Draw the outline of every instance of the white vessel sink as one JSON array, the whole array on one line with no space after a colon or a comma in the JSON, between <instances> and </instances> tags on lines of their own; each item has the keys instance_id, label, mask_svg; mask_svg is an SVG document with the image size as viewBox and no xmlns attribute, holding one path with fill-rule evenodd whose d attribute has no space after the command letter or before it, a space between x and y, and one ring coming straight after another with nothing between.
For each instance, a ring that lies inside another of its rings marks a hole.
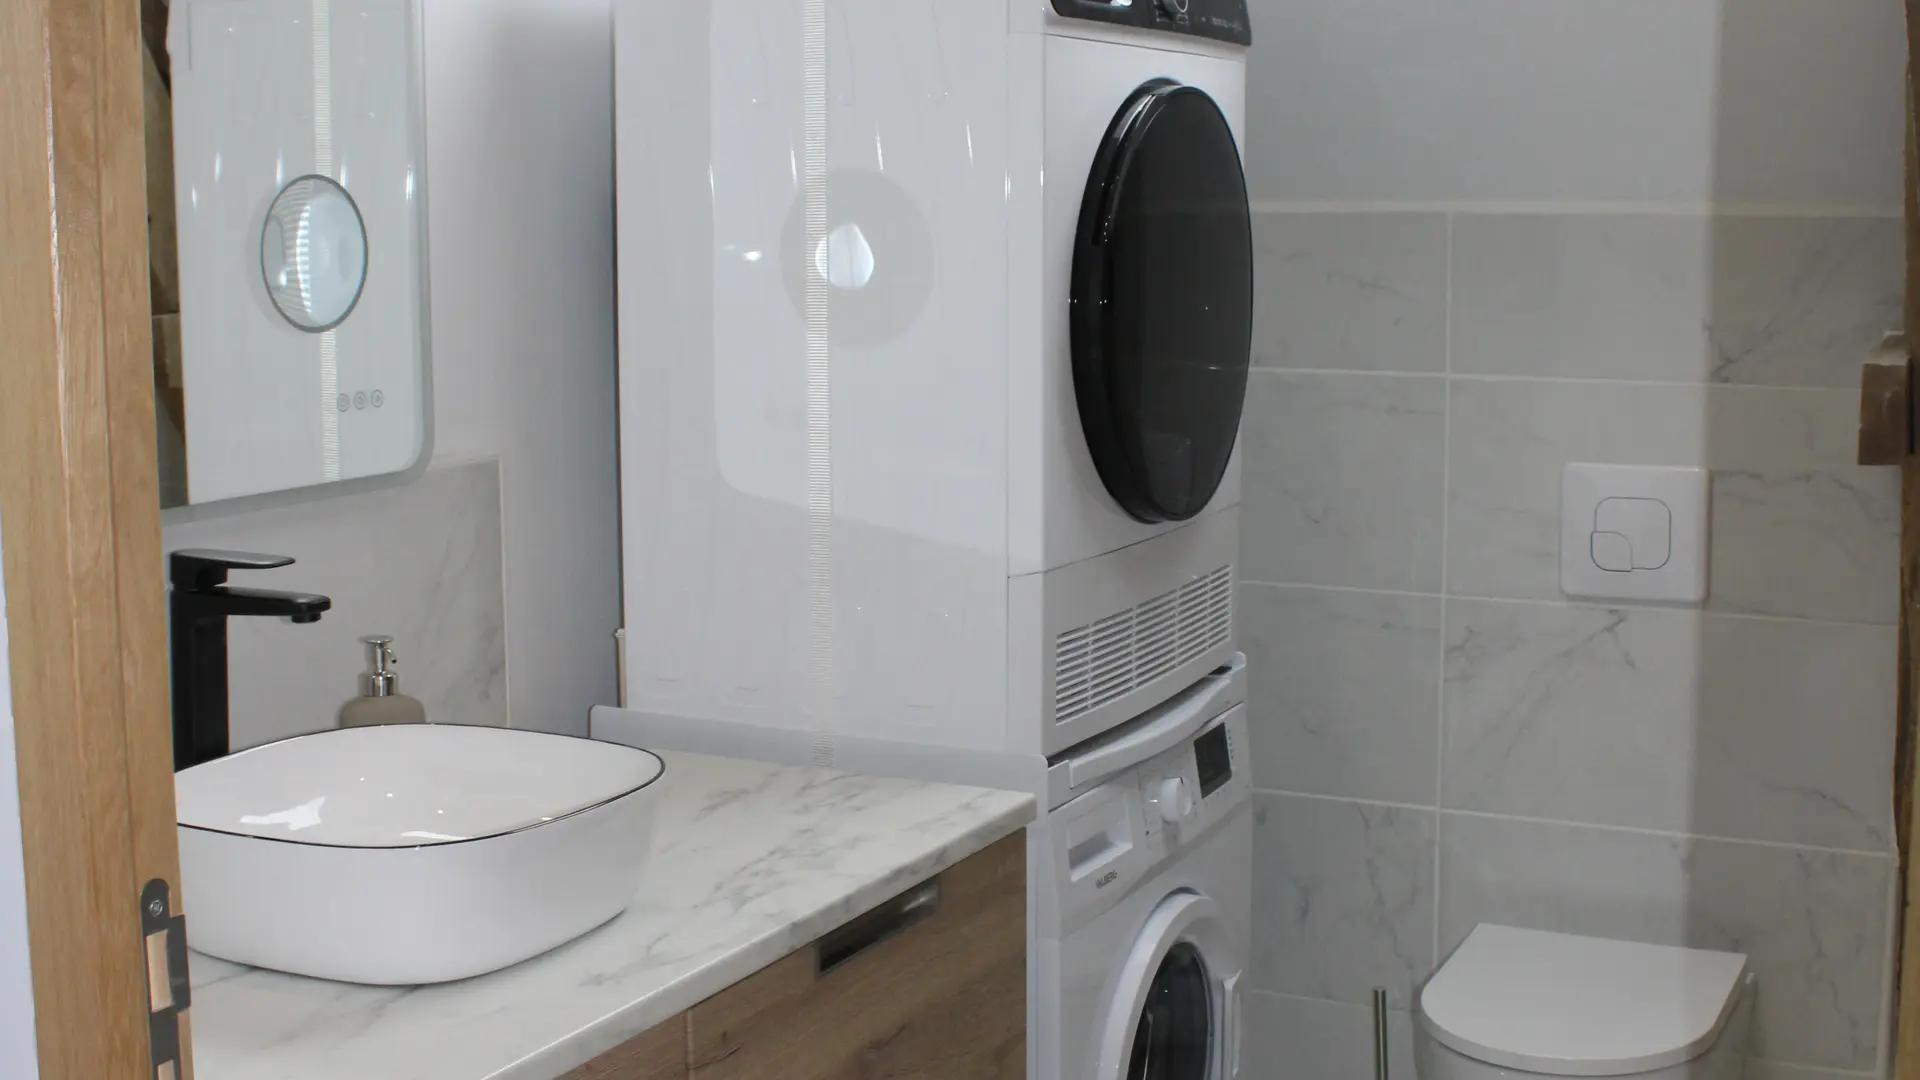
<instances>
[{"instance_id":1,"label":"white vessel sink","mask_svg":"<svg viewBox=\"0 0 1920 1080\"><path fill-rule=\"evenodd\" d=\"M437 724L340 728L268 744L184 770L175 776L184 905L191 947L229 961L341 981L393 985L443 982L495 971L560 945L616 916L633 900L651 845L653 806L665 765L652 753L615 744L522 730Z\"/></svg>"}]
</instances>

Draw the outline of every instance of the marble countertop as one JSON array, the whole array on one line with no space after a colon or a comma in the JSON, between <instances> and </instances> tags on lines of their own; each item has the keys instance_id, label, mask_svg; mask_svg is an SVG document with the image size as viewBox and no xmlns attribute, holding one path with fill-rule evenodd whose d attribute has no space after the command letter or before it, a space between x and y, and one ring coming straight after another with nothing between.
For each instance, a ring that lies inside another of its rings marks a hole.
<instances>
[{"instance_id":1,"label":"marble countertop","mask_svg":"<svg viewBox=\"0 0 1920 1080\"><path fill-rule=\"evenodd\" d=\"M656 819L653 854L637 900L622 916L572 943L503 971L461 982L415 988L380 988L322 981L235 965L193 953L191 1028L198 1080L552 1080L753 973L900 891L1010 834L1033 818L1034 799L1023 794L663 752L668 771Z\"/></svg>"}]
</instances>

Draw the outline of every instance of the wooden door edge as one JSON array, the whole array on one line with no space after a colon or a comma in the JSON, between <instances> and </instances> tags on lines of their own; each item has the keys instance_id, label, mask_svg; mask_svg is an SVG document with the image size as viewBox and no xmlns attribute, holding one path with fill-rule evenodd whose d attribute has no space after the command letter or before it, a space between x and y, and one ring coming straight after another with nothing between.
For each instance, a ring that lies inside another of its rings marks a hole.
<instances>
[{"instance_id":1,"label":"wooden door edge","mask_svg":"<svg viewBox=\"0 0 1920 1080\"><path fill-rule=\"evenodd\" d=\"M1915 457L1915 409L1920 406L1920 388L1914 385L1913 341L1903 339L1905 411L1883 402L1885 422L1904 428L1904 454L1889 434L1873 440L1886 456L1897 458L1902 471L1899 607L1896 653L1897 680L1894 812L1897 877L1889 1008L1893 1013L1883 1028L1891 1042L1884 1053L1894 1080L1920 1080L1920 907L1920 880L1912 856L1916 826L1915 785L1920 772L1920 740L1916 732L1916 718L1920 718L1920 678L1916 678L1916 602L1920 600L1920 458ZM1911 339L1920 327L1920 108L1916 108L1913 60L1920 55L1920 0L1906 0L1909 63L1906 71L1905 120L1902 135L1905 274L1902 324ZM1874 376L1871 368L1863 374L1861 463L1884 463L1868 449L1869 402L1865 380Z\"/></svg>"},{"instance_id":2,"label":"wooden door edge","mask_svg":"<svg viewBox=\"0 0 1920 1080\"><path fill-rule=\"evenodd\" d=\"M0 368L0 504L36 1034L41 1080L111 1080L153 1076L139 898L144 882L159 877L178 895L177 847L174 837L146 288L144 157L138 6L104 0L0 0L0 324L8 328Z\"/></svg>"}]
</instances>

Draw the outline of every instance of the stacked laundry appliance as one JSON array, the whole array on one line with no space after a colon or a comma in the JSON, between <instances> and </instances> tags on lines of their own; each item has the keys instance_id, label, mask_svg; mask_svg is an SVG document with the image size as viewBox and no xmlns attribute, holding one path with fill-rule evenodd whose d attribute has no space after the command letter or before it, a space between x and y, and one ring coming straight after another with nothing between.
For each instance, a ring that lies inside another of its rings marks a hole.
<instances>
[{"instance_id":1,"label":"stacked laundry appliance","mask_svg":"<svg viewBox=\"0 0 1920 1080\"><path fill-rule=\"evenodd\" d=\"M1248 22L1244 0L1036 0L951 4L922 0L723 0L670 6L618 0L615 19L624 629L622 707L595 710L596 738L1034 791L1042 816L1030 833L1032 1076L1225 1080L1236 1068L1238 977L1245 966L1250 842L1243 663L1235 651L1234 588L1240 491L1237 446L1252 332L1252 245L1241 157Z\"/></svg>"}]
</instances>

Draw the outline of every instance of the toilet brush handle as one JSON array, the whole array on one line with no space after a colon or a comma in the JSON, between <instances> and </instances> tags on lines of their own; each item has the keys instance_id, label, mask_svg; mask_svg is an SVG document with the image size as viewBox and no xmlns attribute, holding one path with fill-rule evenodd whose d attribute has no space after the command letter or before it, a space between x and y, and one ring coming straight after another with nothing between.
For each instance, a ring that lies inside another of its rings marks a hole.
<instances>
[{"instance_id":1,"label":"toilet brush handle","mask_svg":"<svg viewBox=\"0 0 1920 1080\"><path fill-rule=\"evenodd\" d=\"M1375 988L1372 993L1374 1073L1375 1080L1389 1080L1389 1047L1387 1001L1387 991L1383 988Z\"/></svg>"}]
</instances>

